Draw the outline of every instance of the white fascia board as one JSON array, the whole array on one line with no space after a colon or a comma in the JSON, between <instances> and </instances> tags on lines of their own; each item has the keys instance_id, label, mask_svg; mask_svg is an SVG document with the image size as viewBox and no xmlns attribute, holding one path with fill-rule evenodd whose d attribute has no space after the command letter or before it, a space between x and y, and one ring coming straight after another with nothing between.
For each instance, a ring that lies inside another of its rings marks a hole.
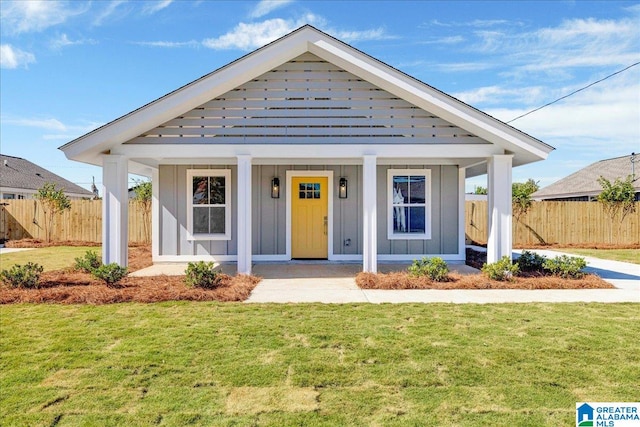
<instances>
[{"instance_id":1,"label":"white fascia board","mask_svg":"<svg viewBox=\"0 0 640 427\"><path fill-rule=\"evenodd\" d=\"M98 154L108 150L112 150L119 145L188 111L257 77L306 52L306 43L301 43L295 36L267 46L244 57L216 71L158 99L61 147L60 148L69 159L83 161L98 165Z\"/></svg>"},{"instance_id":2,"label":"white fascia board","mask_svg":"<svg viewBox=\"0 0 640 427\"><path fill-rule=\"evenodd\" d=\"M406 145L402 144L388 145L347 144L343 145L303 144L242 144L238 145L228 144L213 145L201 144L128 144L119 146L111 152L133 158L159 158L159 163L163 163L162 158L181 159L192 159L196 162L206 158L232 159L239 155L249 155L253 158L270 159L302 159L306 158L313 159L360 158L365 155L373 155L383 158L461 159L478 158L483 158L502 153L501 149L492 144L416 144Z\"/></svg>"},{"instance_id":3,"label":"white fascia board","mask_svg":"<svg viewBox=\"0 0 640 427\"><path fill-rule=\"evenodd\" d=\"M354 50L347 50L340 46L335 41L319 40L308 47L310 52L401 98L488 141L502 145L504 149L511 149L515 147L535 155L540 160L544 160L553 148L527 135L520 132L501 122L417 81Z\"/></svg>"}]
</instances>

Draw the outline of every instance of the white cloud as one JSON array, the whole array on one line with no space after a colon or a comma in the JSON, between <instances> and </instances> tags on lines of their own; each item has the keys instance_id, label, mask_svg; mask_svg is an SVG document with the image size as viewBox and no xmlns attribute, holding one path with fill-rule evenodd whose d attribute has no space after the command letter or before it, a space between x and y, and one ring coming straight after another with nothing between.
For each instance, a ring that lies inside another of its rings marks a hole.
<instances>
[{"instance_id":1,"label":"white cloud","mask_svg":"<svg viewBox=\"0 0 640 427\"><path fill-rule=\"evenodd\" d=\"M234 49L249 50L261 47L293 31L303 25L308 24L320 27L327 27L326 20L320 16L309 13L298 19L286 19L276 18L254 23L240 23L231 31L219 37L206 39L202 41L203 46L214 49ZM393 36L386 34L385 30L381 28L358 31L337 30L329 28L325 28L324 31L347 42L370 40L376 40L393 38Z\"/></svg>"},{"instance_id":2,"label":"white cloud","mask_svg":"<svg viewBox=\"0 0 640 427\"><path fill-rule=\"evenodd\" d=\"M502 57L503 62L512 64L514 68L512 72L505 74L514 76L531 73L562 73L573 68L599 66L628 65L638 60L638 46L637 42L640 38L640 27L633 19L609 20L598 20L590 18L566 20L559 26L518 33L508 29L476 31L475 35L479 38L479 42L471 48L474 52L484 54L495 54Z\"/></svg>"},{"instance_id":3,"label":"white cloud","mask_svg":"<svg viewBox=\"0 0 640 427\"><path fill-rule=\"evenodd\" d=\"M125 0L114 0L109 2L107 6L94 18L93 24L97 26L101 25L108 19L117 13L119 6L128 2Z\"/></svg>"},{"instance_id":4,"label":"white cloud","mask_svg":"<svg viewBox=\"0 0 640 427\"><path fill-rule=\"evenodd\" d=\"M164 9L170 5L173 1L174 0L159 0L161 1L157 1L147 2L147 3L143 9L143 13L150 14L152 14Z\"/></svg>"},{"instance_id":5,"label":"white cloud","mask_svg":"<svg viewBox=\"0 0 640 427\"><path fill-rule=\"evenodd\" d=\"M5 124L26 127L31 127L44 129L49 130L66 131L68 128L63 123L58 120L53 118L47 119L19 118L7 119L3 118L2 121Z\"/></svg>"},{"instance_id":6,"label":"white cloud","mask_svg":"<svg viewBox=\"0 0 640 427\"><path fill-rule=\"evenodd\" d=\"M84 13L89 8L89 4L73 3L75 5L79 4L83 7L74 8L70 8L68 3L53 0L43 1L34 1L4 1L0 13L0 20L4 32L11 34L17 34L42 31L52 26L60 24L66 21L70 17Z\"/></svg>"},{"instance_id":7,"label":"white cloud","mask_svg":"<svg viewBox=\"0 0 640 427\"><path fill-rule=\"evenodd\" d=\"M334 31L330 30L327 30L328 33L341 40L347 42L351 42L371 40L381 40L392 39L397 38L387 34L383 28L376 28L378 29L373 29L361 31L342 31L338 30Z\"/></svg>"},{"instance_id":8,"label":"white cloud","mask_svg":"<svg viewBox=\"0 0 640 427\"><path fill-rule=\"evenodd\" d=\"M260 0L254 9L250 12L249 17L252 18L259 18L268 14L274 10L284 7L288 4L292 3L293 0Z\"/></svg>"},{"instance_id":9,"label":"white cloud","mask_svg":"<svg viewBox=\"0 0 640 427\"><path fill-rule=\"evenodd\" d=\"M428 45L441 45L443 44L448 45L457 44L461 43L465 41L465 37L459 35L451 36L439 37L428 40L420 41L419 44Z\"/></svg>"},{"instance_id":10,"label":"white cloud","mask_svg":"<svg viewBox=\"0 0 640 427\"><path fill-rule=\"evenodd\" d=\"M20 67L24 67L26 68L29 63L33 63L36 61L35 57L32 53L26 52L14 47L9 44L2 44L0 47L0 68L11 69L15 69Z\"/></svg>"},{"instance_id":11,"label":"white cloud","mask_svg":"<svg viewBox=\"0 0 640 427\"><path fill-rule=\"evenodd\" d=\"M152 41L132 42L132 44L143 46L166 48L196 47L201 45L200 43L194 40L190 41L183 42L161 41Z\"/></svg>"},{"instance_id":12,"label":"white cloud","mask_svg":"<svg viewBox=\"0 0 640 427\"><path fill-rule=\"evenodd\" d=\"M203 46L214 49L234 49L251 50L267 44L294 30L299 26L305 23L314 23L318 21L318 17L312 14L308 14L302 19L295 21L278 18L266 20L262 22L254 23L240 23L231 31L217 38L212 38L203 40Z\"/></svg>"},{"instance_id":13,"label":"white cloud","mask_svg":"<svg viewBox=\"0 0 640 427\"><path fill-rule=\"evenodd\" d=\"M80 45L89 44L94 45L92 44L97 44L97 41L90 39L83 39L73 40L69 39L67 35L63 33L56 38L51 40L49 44L52 49L58 50L66 47Z\"/></svg>"},{"instance_id":14,"label":"white cloud","mask_svg":"<svg viewBox=\"0 0 640 427\"><path fill-rule=\"evenodd\" d=\"M607 153L602 153L603 147L608 147L616 152L638 151L638 139L640 131L640 70L631 68L626 75L620 75L559 102L510 123L514 126L554 146L574 149L579 151L592 150L600 151L601 157ZM487 113L501 120L507 121L527 112L529 109L486 109Z\"/></svg>"},{"instance_id":15,"label":"white cloud","mask_svg":"<svg viewBox=\"0 0 640 427\"><path fill-rule=\"evenodd\" d=\"M517 103L526 105L539 104L549 97L548 89L538 86L519 88L507 88L495 86L487 86L464 92L452 93L453 96L468 104L473 105L483 104L488 105Z\"/></svg>"},{"instance_id":16,"label":"white cloud","mask_svg":"<svg viewBox=\"0 0 640 427\"><path fill-rule=\"evenodd\" d=\"M44 131L53 132L41 135L44 140L70 140L87 133L103 125L103 123L91 122L87 122L75 124L66 124L55 118L10 117L2 116L0 122L3 126L13 126L40 129Z\"/></svg>"}]
</instances>

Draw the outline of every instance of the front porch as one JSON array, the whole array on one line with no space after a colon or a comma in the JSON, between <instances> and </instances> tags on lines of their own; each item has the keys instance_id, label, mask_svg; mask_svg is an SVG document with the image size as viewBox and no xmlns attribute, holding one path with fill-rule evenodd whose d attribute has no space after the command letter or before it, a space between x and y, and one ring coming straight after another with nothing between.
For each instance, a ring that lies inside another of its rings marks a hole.
<instances>
[{"instance_id":1,"label":"front porch","mask_svg":"<svg viewBox=\"0 0 640 427\"><path fill-rule=\"evenodd\" d=\"M386 292L386 298L392 298L388 302L401 302L416 291L383 291L360 289L356 284L355 275L362 271L362 263L302 261L291 262L277 262L257 263L252 266L253 274L263 278L245 302L252 303L347 303L382 302L380 292ZM156 264L131 274L136 276L175 275L182 275L187 267L186 263L173 263L169 264ZM478 270L464 264L456 263L448 263L450 271L462 274L475 274ZM379 264L379 272L405 271L410 263L394 263L390 264ZM219 266L225 274L236 274L236 264L230 263Z\"/></svg>"}]
</instances>

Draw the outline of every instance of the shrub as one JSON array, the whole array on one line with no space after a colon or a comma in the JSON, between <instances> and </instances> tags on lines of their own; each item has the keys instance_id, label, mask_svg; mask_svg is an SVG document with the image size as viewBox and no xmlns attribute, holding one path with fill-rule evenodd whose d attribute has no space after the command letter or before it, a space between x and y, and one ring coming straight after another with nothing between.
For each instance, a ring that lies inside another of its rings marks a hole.
<instances>
[{"instance_id":1,"label":"shrub","mask_svg":"<svg viewBox=\"0 0 640 427\"><path fill-rule=\"evenodd\" d=\"M501 259L493 263L483 265L482 270L490 279L499 281L512 280L514 276L518 275L519 269L518 264L513 264L510 257L504 255Z\"/></svg>"},{"instance_id":2,"label":"shrub","mask_svg":"<svg viewBox=\"0 0 640 427\"><path fill-rule=\"evenodd\" d=\"M122 267L115 262L105 265L101 265L90 273L95 277L105 282L107 286L111 286L117 283L125 277L127 273L127 267Z\"/></svg>"},{"instance_id":3,"label":"shrub","mask_svg":"<svg viewBox=\"0 0 640 427\"><path fill-rule=\"evenodd\" d=\"M92 251L87 251L83 257L79 257L75 258L75 262L74 269L80 271L87 273L93 272L94 270L102 265L102 262L96 252Z\"/></svg>"},{"instance_id":4,"label":"shrub","mask_svg":"<svg viewBox=\"0 0 640 427\"><path fill-rule=\"evenodd\" d=\"M29 262L24 265L14 265L9 270L5 269L0 272L0 279L5 283L15 288L37 288L39 278L44 269L40 264Z\"/></svg>"},{"instance_id":5,"label":"shrub","mask_svg":"<svg viewBox=\"0 0 640 427\"><path fill-rule=\"evenodd\" d=\"M527 272L544 272L544 264L547 258L534 252L524 250L521 254L517 261L518 266L520 271Z\"/></svg>"},{"instance_id":6,"label":"shrub","mask_svg":"<svg viewBox=\"0 0 640 427\"><path fill-rule=\"evenodd\" d=\"M544 264L544 268L549 271L552 275L561 277L566 279L568 278L577 279L583 277L585 274L583 270L587 265L586 261L580 257L571 257L566 255L562 255L551 259L547 259Z\"/></svg>"},{"instance_id":7,"label":"shrub","mask_svg":"<svg viewBox=\"0 0 640 427\"><path fill-rule=\"evenodd\" d=\"M420 260L414 260L412 265L408 269L410 274L417 277L423 276L427 276L432 280L438 282L442 282L446 280L448 275L449 270L447 264L442 258L438 257L431 258L431 259L425 257Z\"/></svg>"},{"instance_id":8,"label":"shrub","mask_svg":"<svg viewBox=\"0 0 640 427\"><path fill-rule=\"evenodd\" d=\"M215 270L215 264L211 262L198 261L200 262L189 262L186 271L186 275L185 282L188 287L198 287L206 289L214 289L220 285L219 276L219 272Z\"/></svg>"}]
</instances>

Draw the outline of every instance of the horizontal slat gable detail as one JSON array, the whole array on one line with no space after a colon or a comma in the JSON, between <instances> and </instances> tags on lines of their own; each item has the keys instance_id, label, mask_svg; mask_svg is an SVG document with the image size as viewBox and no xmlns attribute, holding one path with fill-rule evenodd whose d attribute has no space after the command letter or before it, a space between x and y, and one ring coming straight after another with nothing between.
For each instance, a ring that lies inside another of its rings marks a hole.
<instances>
[{"instance_id":1,"label":"horizontal slat gable detail","mask_svg":"<svg viewBox=\"0 0 640 427\"><path fill-rule=\"evenodd\" d=\"M345 137L328 137L324 135L312 136L288 136L286 139L280 136L264 136L256 135L251 137L243 136L203 137L199 136L152 136L135 138L125 144L156 144L165 143L174 145L209 144L232 144L236 145L247 144L295 144L300 145L305 144L312 145L316 144L329 145L346 144ZM349 143L362 145L391 144L425 144L425 138L413 137L403 137L358 135L349 137ZM439 137L433 138L432 144L471 145L469 144L488 145L486 141L475 136L469 137Z\"/></svg>"},{"instance_id":2,"label":"horizontal slat gable detail","mask_svg":"<svg viewBox=\"0 0 640 427\"><path fill-rule=\"evenodd\" d=\"M311 54L305 54L190 111L134 139L129 143L157 143L164 138L174 144L201 139L201 143L269 143L276 139L281 143L313 143L344 144L368 141L375 143L459 143L470 144L486 142L451 124Z\"/></svg>"}]
</instances>

